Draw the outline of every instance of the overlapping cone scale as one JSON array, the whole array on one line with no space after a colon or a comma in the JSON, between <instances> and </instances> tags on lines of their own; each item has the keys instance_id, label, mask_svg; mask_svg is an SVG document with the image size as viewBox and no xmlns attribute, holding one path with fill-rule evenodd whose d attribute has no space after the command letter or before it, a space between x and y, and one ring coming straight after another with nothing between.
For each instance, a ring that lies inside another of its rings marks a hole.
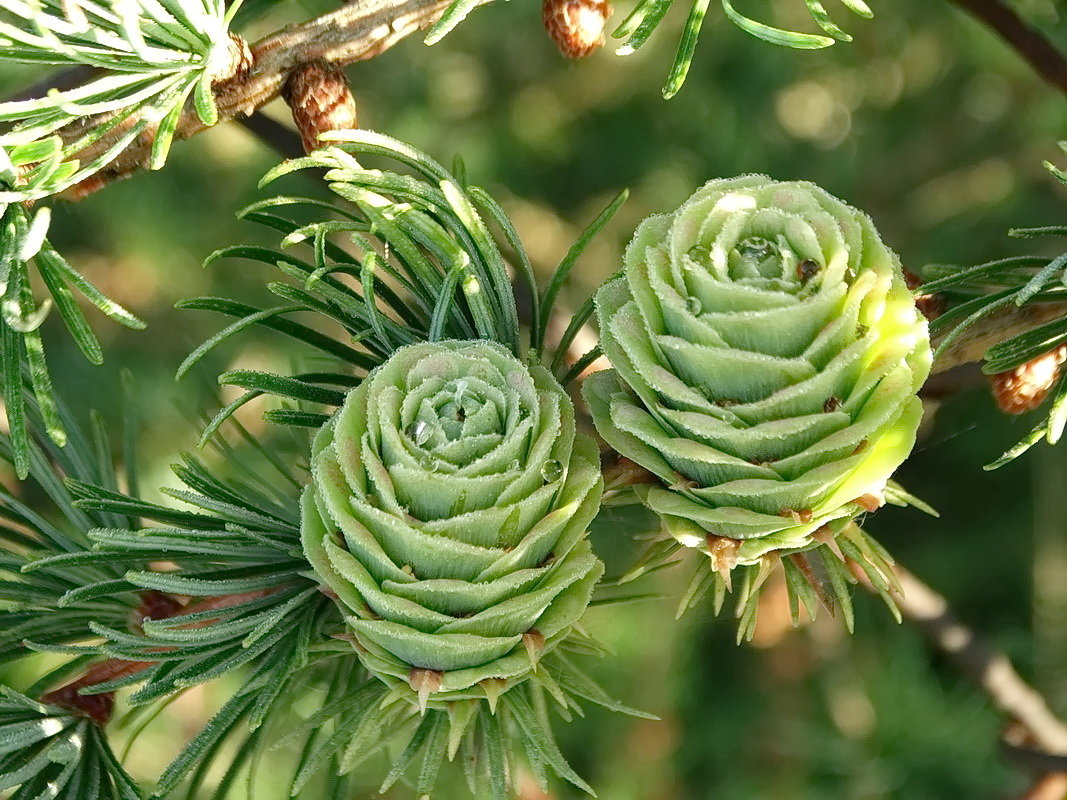
<instances>
[{"instance_id":1,"label":"overlapping cone scale","mask_svg":"<svg viewBox=\"0 0 1067 800\"><path fill-rule=\"evenodd\" d=\"M767 553L815 548L882 497L888 478L911 451L921 413L917 392L929 373L931 356L926 322L915 308L897 257L883 244L869 218L809 182L775 182L761 175L709 182L674 213L645 219L626 251L623 274L601 288L595 300L603 348L614 369L590 376L584 390L599 432L612 447L656 475L661 483L641 489L642 498L681 543L710 553L723 537L732 543L731 560L739 565L756 564Z\"/></svg>"},{"instance_id":2,"label":"overlapping cone scale","mask_svg":"<svg viewBox=\"0 0 1067 800\"><path fill-rule=\"evenodd\" d=\"M596 444L576 431L572 404L550 373L541 366L523 364L496 343L447 341L404 346L349 394L342 407L318 433L313 446L312 479L303 496L303 548L321 581L336 594L365 667L424 707L464 698L490 698L529 677L541 658L565 639L587 606L603 568L587 541L587 526L599 508L602 486Z\"/></svg>"}]
</instances>

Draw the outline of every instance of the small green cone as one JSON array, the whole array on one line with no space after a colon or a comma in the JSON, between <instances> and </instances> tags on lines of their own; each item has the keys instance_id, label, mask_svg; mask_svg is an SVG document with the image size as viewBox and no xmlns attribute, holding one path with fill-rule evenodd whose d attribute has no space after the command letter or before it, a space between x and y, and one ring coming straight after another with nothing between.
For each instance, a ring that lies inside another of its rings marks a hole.
<instances>
[{"instance_id":1,"label":"small green cone","mask_svg":"<svg viewBox=\"0 0 1067 800\"><path fill-rule=\"evenodd\" d=\"M868 217L807 182L777 182L756 175L709 182L672 214L645 219L627 249L623 274L602 287L595 298L603 348L614 369L591 375L583 389L599 432L613 448L660 479L634 490L679 544L707 553L684 603L688 606L713 587L717 596L741 586L738 613L745 636L754 628L755 604L769 563L787 557L790 593L811 609L819 597L836 595L841 603L842 565L851 561L891 582L889 560L863 532L850 534L848 555L837 542L854 518L883 504L887 480L912 449L922 409L917 393L929 373L931 357L926 320L917 312L896 256L883 244Z\"/></svg>"},{"instance_id":2,"label":"small green cone","mask_svg":"<svg viewBox=\"0 0 1067 800\"><path fill-rule=\"evenodd\" d=\"M336 596L362 665L389 688L383 704L400 703L403 718L423 717L386 782L396 780L421 746L432 763L454 755L468 743L484 756L490 786L511 770L506 761L525 747L564 778L586 788L558 754L543 716L526 713L537 694L558 684L574 685L565 656L556 653L588 606L604 566L592 552L586 529L599 509L603 486L596 444L576 431L573 404L546 368L522 363L496 343L448 341L404 346L349 393L342 407L317 435L313 446L312 479L302 498L304 552L324 585ZM489 747L498 731L505 741L504 751ZM546 746L554 756L545 762Z\"/></svg>"}]
</instances>

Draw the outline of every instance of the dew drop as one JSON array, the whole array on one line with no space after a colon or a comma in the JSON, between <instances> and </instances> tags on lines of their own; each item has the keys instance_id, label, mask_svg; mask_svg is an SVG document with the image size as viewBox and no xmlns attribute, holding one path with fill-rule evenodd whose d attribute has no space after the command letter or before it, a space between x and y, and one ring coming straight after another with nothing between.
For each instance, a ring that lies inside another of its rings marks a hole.
<instances>
[{"instance_id":1,"label":"dew drop","mask_svg":"<svg viewBox=\"0 0 1067 800\"><path fill-rule=\"evenodd\" d=\"M688 256L693 260L702 263L710 260L710 250L708 247L701 245L697 245L690 248L687 252Z\"/></svg>"},{"instance_id":2,"label":"dew drop","mask_svg":"<svg viewBox=\"0 0 1067 800\"><path fill-rule=\"evenodd\" d=\"M541 476L546 483L551 483L556 481L562 476L563 470L563 466L561 462L554 459L546 461L541 468Z\"/></svg>"},{"instance_id":3,"label":"dew drop","mask_svg":"<svg viewBox=\"0 0 1067 800\"><path fill-rule=\"evenodd\" d=\"M522 468L519 459L513 459L510 463L508 467L509 471L518 471Z\"/></svg>"},{"instance_id":4,"label":"dew drop","mask_svg":"<svg viewBox=\"0 0 1067 800\"><path fill-rule=\"evenodd\" d=\"M770 241L762 237L750 237L739 242L735 249L739 256L745 259L760 263L771 257L779 255L778 247Z\"/></svg>"},{"instance_id":5,"label":"dew drop","mask_svg":"<svg viewBox=\"0 0 1067 800\"><path fill-rule=\"evenodd\" d=\"M423 421L416 421L407 427L405 434L415 445L420 447L426 443L430 437L430 432L429 425Z\"/></svg>"},{"instance_id":6,"label":"dew drop","mask_svg":"<svg viewBox=\"0 0 1067 800\"><path fill-rule=\"evenodd\" d=\"M694 296L691 296L686 299L686 307L689 313L693 314L695 316L699 316L703 311L703 305L700 299Z\"/></svg>"},{"instance_id":7,"label":"dew drop","mask_svg":"<svg viewBox=\"0 0 1067 800\"><path fill-rule=\"evenodd\" d=\"M464 377L456 381L453 398L453 403L458 407L462 406L468 386L467 380Z\"/></svg>"}]
</instances>

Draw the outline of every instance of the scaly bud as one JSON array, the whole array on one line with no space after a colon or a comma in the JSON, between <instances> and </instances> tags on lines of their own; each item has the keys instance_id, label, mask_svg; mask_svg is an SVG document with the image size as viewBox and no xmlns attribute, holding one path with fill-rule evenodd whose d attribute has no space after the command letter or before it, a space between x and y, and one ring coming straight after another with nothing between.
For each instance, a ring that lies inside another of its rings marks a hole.
<instances>
[{"instance_id":1,"label":"scaly bud","mask_svg":"<svg viewBox=\"0 0 1067 800\"><path fill-rule=\"evenodd\" d=\"M991 383L993 395L1000 410L1010 414L1021 414L1036 409L1044 401L1059 379L1061 372L1061 366L1067 358L1067 345L1062 345L1011 370L991 375Z\"/></svg>"},{"instance_id":2,"label":"scaly bud","mask_svg":"<svg viewBox=\"0 0 1067 800\"><path fill-rule=\"evenodd\" d=\"M610 4L604 0L543 0L542 12L545 28L564 56L574 59L586 57L605 43L604 31L606 23L612 12Z\"/></svg>"},{"instance_id":3,"label":"scaly bud","mask_svg":"<svg viewBox=\"0 0 1067 800\"><path fill-rule=\"evenodd\" d=\"M352 129L358 127L355 101L343 70L321 61L301 65L292 70L283 90L283 95L290 108L301 136L304 149L308 153L325 145L319 139L319 135L330 131Z\"/></svg>"},{"instance_id":4,"label":"scaly bud","mask_svg":"<svg viewBox=\"0 0 1067 800\"><path fill-rule=\"evenodd\" d=\"M944 313L947 303L944 295L939 293L926 293L914 295L915 306L928 321L932 321ZM914 293L924 282L917 274L905 268L903 272L907 288Z\"/></svg>"}]
</instances>

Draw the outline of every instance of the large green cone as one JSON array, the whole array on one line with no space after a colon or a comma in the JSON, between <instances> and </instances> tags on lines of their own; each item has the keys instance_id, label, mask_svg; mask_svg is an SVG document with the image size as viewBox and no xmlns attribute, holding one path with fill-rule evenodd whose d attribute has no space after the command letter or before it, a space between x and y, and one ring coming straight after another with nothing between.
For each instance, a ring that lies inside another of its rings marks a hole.
<instances>
[{"instance_id":1,"label":"large green cone","mask_svg":"<svg viewBox=\"0 0 1067 800\"><path fill-rule=\"evenodd\" d=\"M868 217L807 182L775 182L762 175L709 182L674 213L645 219L626 252L624 273L601 288L596 299L603 348L614 369L590 376L584 390L598 430L611 447L656 475L662 483L642 490L642 498L680 543L709 552L720 574L737 565L756 565L767 554L797 553L830 541L858 514L881 502L889 477L912 449L922 409L916 394L929 372L931 356L926 322L915 308L897 257L883 244Z\"/></svg>"},{"instance_id":2,"label":"large green cone","mask_svg":"<svg viewBox=\"0 0 1067 800\"><path fill-rule=\"evenodd\" d=\"M363 663L372 673L426 707L464 698L490 698L529 677L541 658L564 640L586 608L603 567L591 550L586 528L599 509L602 487L597 450L590 438L576 434L573 404L544 367L523 365L495 342L446 342L404 346L353 390L313 443L312 479L303 496L303 547L322 582L337 595Z\"/></svg>"}]
</instances>

